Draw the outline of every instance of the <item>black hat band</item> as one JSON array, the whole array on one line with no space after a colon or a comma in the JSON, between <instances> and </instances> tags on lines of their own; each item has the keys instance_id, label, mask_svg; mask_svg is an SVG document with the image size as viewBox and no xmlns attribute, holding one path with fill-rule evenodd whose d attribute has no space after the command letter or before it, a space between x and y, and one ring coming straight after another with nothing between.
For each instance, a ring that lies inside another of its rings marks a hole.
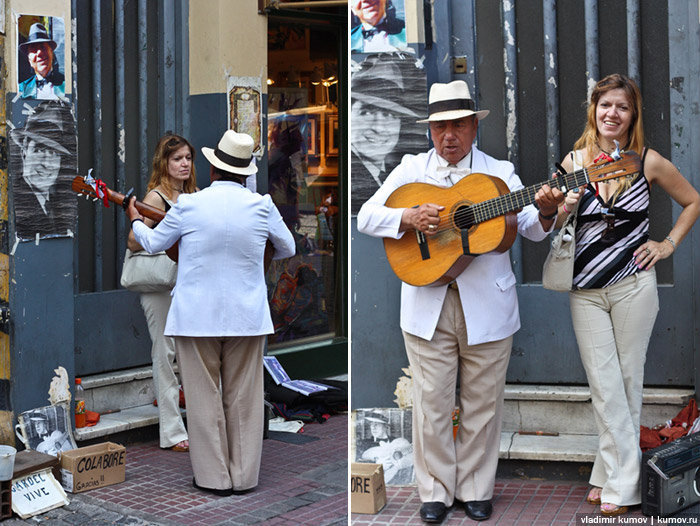
<instances>
[{"instance_id":1,"label":"black hat band","mask_svg":"<svg viewBox=\"0 0 700 526\"><path fill-rule=\"evenodd\" d=\"M433 114L447 111L462 110L470 110L475 111L475 102L471 99L451 99L449 100L440 101L429 104L429 114Z\"/></svg>"},{"instance_id":2,"label":"black hat band","mask_svg":"<svg viewBox=\"0 0 700 526\"><path fill-rule=\"evenodd\" d=\"M214 155L220 160L225 163L231 166L240 167L248 167L252 160L252 156L246 159L232 156L222 151L217 147L214 151Z\"/></svg>"}]
</instances>

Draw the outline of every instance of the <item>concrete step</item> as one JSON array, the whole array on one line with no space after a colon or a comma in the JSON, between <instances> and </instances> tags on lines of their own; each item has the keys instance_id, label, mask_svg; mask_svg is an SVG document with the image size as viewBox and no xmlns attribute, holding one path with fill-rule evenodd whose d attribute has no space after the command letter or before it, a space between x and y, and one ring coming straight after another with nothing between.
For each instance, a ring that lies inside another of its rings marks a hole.
<instances>
[{"instance_id":1,"label":"concrete step","mask_svg":"<svg viewBox=\"0 0 700 526\"><path fill-rule=\"evenodd\" d=\"M77 442L102 438L118 433L126 432L158 424L158 409L152 403L156 397L154 392L151 367L143 367L91 376L82 378L82 384L85 390L87 409L101 413L100 422L94 426L75 429L74 436ZM348 375L341 375L328 379L339 380L348 380ZM181 410L182 416L186 417L186 410ZM177 373L177 363L174 369Z\"/></svg>"},{"instance_id":2,"label":"concrete step","mask_svg":"<svg viewBox=\"0 0 700 526\"><path fill-rule=\"evenodd\" d=\"M590 391L588 387L580 386L526 385L510 384L506 386L503 422L503 430L508 432L527 431L542 431L548 433L583 435L596 433L596 426L592 409ZM659 388L645 388L643 392L643 405L641 419L641 424L650 427L661 424L675 416L687 404L694 394L693 389Z\"/></svg>"},{"instance_id":3,"label":"concrete step","mask_svg":"<svg viewBox=\"0 0 700 526\"><path fill-rule=\"evenodd\" d=\"M581 462L593 462L597 451L598 439L597 435L587 434L562 434L554 436L522 435L516 432L502 432L499 453L499 459L522 460Z\"/></svg>"}]
</instances>

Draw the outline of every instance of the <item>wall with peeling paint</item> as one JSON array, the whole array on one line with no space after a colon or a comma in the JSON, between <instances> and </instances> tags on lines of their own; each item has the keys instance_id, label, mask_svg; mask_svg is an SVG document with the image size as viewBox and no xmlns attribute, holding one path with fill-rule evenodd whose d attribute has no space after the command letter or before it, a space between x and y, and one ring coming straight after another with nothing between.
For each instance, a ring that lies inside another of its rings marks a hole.
<instances>
[{"instance_id":1,"label":"wall with peeling paint","mask_svg":"<svg viewBox=\"0 0 700 526\"><path fill-rule=\"evenodd\" d=\"M0 278L10 278L0 285L1 300L7 298L10 311L9 338L0 337L0 384L4 375L9 374L10 380L9 396L3 402L10 401L10 411L16 413L34 407L47 405L47 392L56 367L62 364L72 377L74 373L74 312L73 237L23 242L16 241L13 209L14 197L6 178L2 183L2 221L9 221L9 236L3 236L3 249L8 248L7 256L0 257L4 271L0 273ZM27 114L41 101L16 99L17 73L17 15L44 15L62 18L68 32L71 26L71 6L69 0L31 1L7 1L4 56L7 68L5 80L6 110L7 121L17 128L23 127ZM66 104L71 107L71 38L65 38L66 58L65 66ZM22 174L8 173L10 181Z\"/></svg>"},{"instance_id":2,"label":"wall with peeling paint","mask_svg":"<svg viewBox=\"0 0 700 526\"><path fill-rule=\"evenodd\" d=\"M658 2L651 0L616 2L605 0L586 2L536 2L435 0L430 3L431 33L418 43L430 83L466 80L479 108L492 110L487 119L480 123L478 145L494 157L512 160L525 186L547 180L555 162L568 151L584 127L586 99L593 75L600 77L615 72L637 74L644 99L644 116L647 144L672 161L696 188L700 188L700 151L690 145L698 144L700 125L698 116L700 44L700 23L697 2ZM353 378L362 378L363 389L353 389L353 407L392 406L393 390L406 360L398 324L399 285L387 264L381 243L357 232L354 218L351 225L352 249ZM542 265L549 245L517 240L510 252L518 283L522 328L516 335L508 375L508 382L582 384L586 382L575 342L566 295L543 290L540 284ZM673 258L658 265L661 307L648 354L645 383L660 386L691 386L700 384L700 293L697 272L700 259L700 224L695 227ZM655 188L652 193L652 239L663 239L680 210L663 192ZM452 66L454 57L466 57L466 72L456 72ZM591 39L585 22L595 22L597 37ZM585 12L584 6L595 6L594 13ZM424 2L416 2L419 11Z\"/></svg>"}]
</instances>

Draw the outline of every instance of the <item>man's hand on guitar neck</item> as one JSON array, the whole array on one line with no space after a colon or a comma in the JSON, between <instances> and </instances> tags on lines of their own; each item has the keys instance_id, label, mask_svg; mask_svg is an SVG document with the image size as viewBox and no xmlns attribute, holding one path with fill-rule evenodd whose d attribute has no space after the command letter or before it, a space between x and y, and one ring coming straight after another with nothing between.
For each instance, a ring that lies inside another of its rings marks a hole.
<instances>
[{"instance_id":1,"label":"man's hand on guitar neck","mask_svg":"<svg viewBox=\"0 0 700 526\"><path fill-rule=\"evenodd\" d=\"M132 197L129 201L128 207L126 208L126 213L131 223L135 220L144 220L144 218L137 210L134 205L136 198Z\"/></svg>"},{"instance_id":2,"label":"man's hand on guitar neck","mask_svg":"<svg viewBox=\"0 0 700 526\"><path fill-rule=\"evenodd\" d=\"M405 231L411 229L425 233L427 235L435 235L439 230L439 225L440 221L439 212L444 210L444 206L439 205L432 203L425 203L418 207L408 208L404 210L401 220L400 231Z\"/></svg>"},{"instance_id":3,"label":"man's hand on guitar neck","mask_svg":"<svg viewBox=\"0 0 700 526\"><path fill-rule=\"evenodd\" d=\"M535 202L539 210L539 219L542 226L545 231L549 230L557 216L559 204L565 199L565 194L559 189L555 187L553 188L546 184L537 191L535 198Z\"/></svg>"}]
</instances>

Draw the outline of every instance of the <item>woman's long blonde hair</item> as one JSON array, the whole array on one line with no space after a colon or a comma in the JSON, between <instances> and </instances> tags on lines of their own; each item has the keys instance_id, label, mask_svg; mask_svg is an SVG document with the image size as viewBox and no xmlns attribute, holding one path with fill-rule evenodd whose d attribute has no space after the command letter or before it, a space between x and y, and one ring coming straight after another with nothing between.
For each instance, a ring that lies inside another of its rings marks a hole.
<instances>
[{"instance_id":1,"label":"woman's long blonde hair","mask_svg":"<svg viewBox=\"0 0 700 526\"><path fill-rule=\"evenodd\" d=\"M623 89L632 108L633 114L626 143L619 145L627 151L633 150L641 156L644 146L644 135L642 113L642 99L640 91L636 83L625 75L615 73L607 76L597 82L591 94L587 110L587 121L584 131L574 145L574 150L584 150L584 161L586 165L591 163L600 148L596 117L596 109L601 96L609 91L616 89ZM635 177L629 177L622 180L618 188L615 192L613 200L630 187Z\"/></svg>"},{"instance_id":2,"label":"woman's long blonde hair","mask_svg":"<svg viewBox=\"0 0 700 526\"><path fill-rule=\"evenodd\" d=\"M174 189L168 176L168 162L169 158L172 154L183 146L187 146L191 152L192 162L190 177L183 183L183 193L192 193L196 191L197 184L194 164L195 154L195 149L186 139L178 135L172 134L167 134L161 138L156 148L153 159L151 176L146 190L149 192L159 185L166 189L168 198L172 199Z\"/></svg>"}]
</instances>

